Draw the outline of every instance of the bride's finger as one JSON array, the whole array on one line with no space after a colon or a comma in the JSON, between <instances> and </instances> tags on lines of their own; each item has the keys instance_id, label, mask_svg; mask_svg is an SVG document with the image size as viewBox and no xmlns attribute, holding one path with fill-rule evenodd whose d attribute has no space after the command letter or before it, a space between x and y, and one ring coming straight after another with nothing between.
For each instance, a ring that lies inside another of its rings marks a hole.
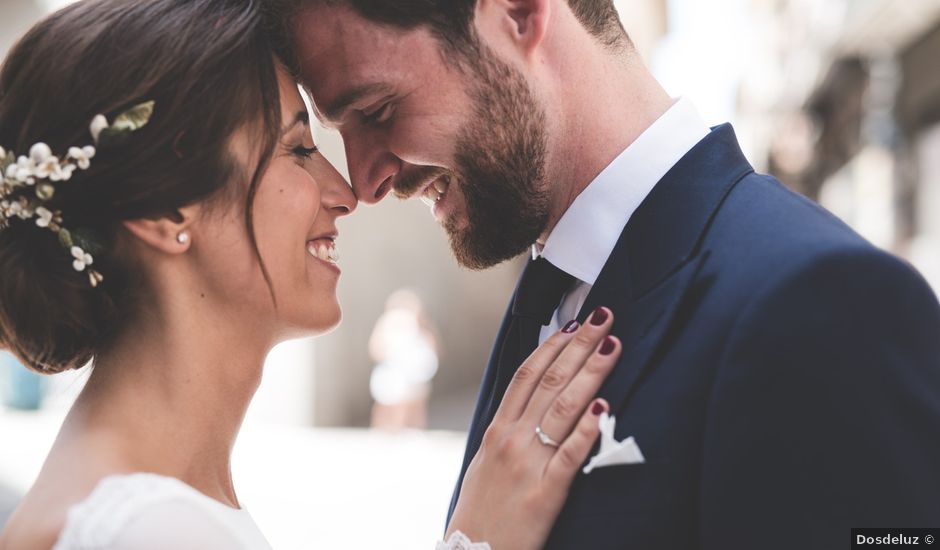
<instances>
[{"instance_id":1,"label":"bride's finger","mask_svg":"<svg viewBox=\"0 0 940 550\"><path fill-rule=\"evenodd\" d=\"M608 335L597 347L594 352L563 391L555 399L539 423L539 427L544 433L558 441L565 439L576 425L586 406L595 396L605 380L616 364L621 352L621 343L616 337Z\"/></svg>"},{"instance_id":2,"label":"bride's finger","mask_svg":"<svg viewBox=\"0 0 940 550\"><path fill-rule=\"evenodd\" d=\"M544 477L547 486L557 488L557 495L548 495L548 498L556 498L562 502L566 496L568 488L593 447L599 435L599 416L610 409L608 403L602 399L596 399L582 415L573 432L563 441L546 466Z\"/></svg>"},{"instance_id":3,"label":"bride's finger","mask_svg":"<svg viewBox=\"0 0 940 550\"><path fill-rule=\"evenodd\" d=\"M586 363L609 332L613 323L613 315L608 308L598 308L584 325L578 329L573 340L571 340L554 362L545 372L529 400L521 419L524 425L531 426L532 430L542 419L554 401ZM571 404L581 411L591 397L589 396L584 401Z\"/></svg>"},{"instance_id":4,"label":"bride's finger","mask_svg":"<svg viewBox=\"0 0 940 550\"><path fill-rule=\"evenodd\" d=\"M554 334L534 351L516 371L508 387L501 403L494 417L493 422L502 421L515 421L520 417L547 368L555 361L575 335L575 331L581 326L575 321L571 321L561 330Z\"/></svg>"}]
</instances>

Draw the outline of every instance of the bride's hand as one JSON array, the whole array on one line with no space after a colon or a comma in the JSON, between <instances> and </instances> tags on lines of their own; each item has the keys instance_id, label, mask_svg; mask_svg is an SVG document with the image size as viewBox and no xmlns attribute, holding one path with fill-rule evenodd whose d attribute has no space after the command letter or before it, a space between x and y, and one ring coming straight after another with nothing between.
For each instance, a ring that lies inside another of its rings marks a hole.
<instances>
[{"instance_id":1,"label":"bride's hand","mask_svg":"<svg viewBox=\"0 0 940 550\"><path fill-rule=\"evenodd\" d=\"M459 530L473 542L488 542L493 550L535 550L543 546L562 507L576 473L586 459L599 433L598 416L609 408L605 401L592 399L615 364L621 350L620 341L608 335L614 318L609 310L602 309L574 333L558 332L541 345L523 364L515 374L476 455L467 470L448 534ZM537 426L560 445L543 444L535 432ZM590 321L603 318L603 322L596 326Z\"/></svg>"}]
</instances>

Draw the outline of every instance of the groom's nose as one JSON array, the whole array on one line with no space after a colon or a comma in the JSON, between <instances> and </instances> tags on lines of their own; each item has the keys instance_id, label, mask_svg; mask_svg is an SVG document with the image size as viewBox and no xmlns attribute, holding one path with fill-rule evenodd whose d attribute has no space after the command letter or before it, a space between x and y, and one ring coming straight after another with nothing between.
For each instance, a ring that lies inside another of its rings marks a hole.
<instances>
[{"instance_id":1,"label":"groom's nose","mask_svg":"<svg viewBox=\"0 0 940 550\"><path fill-rule=\"evenodd\" d=\"M375 204L382 200L392 189L395 178L400 172L402 163L400 159L385 148L378 147L376 143L366 139L344 136L346 153L351 185L356 196L359 201L368 204Z\"/></svg>"}]
</instances>

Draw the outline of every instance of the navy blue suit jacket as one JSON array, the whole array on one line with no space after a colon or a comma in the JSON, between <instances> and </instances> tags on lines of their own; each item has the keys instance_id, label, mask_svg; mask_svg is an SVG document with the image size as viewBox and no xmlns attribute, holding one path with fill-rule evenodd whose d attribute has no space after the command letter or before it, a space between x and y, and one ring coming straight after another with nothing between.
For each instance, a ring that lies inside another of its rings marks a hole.
<instances>
[{"instance_id":1,"label":"navy blue suit jacket","mask_svg":"<svg viewBox=\"0 0 940 550\"><path fill-rule=\"evenodd\" d=\"M621 360L601 390L617 419L617 440L633 435L646 458L646 464L601 468L588 475L579 474L546 547L553 550L583 549L824 550L849 547L852 527L940 527L940 308L933 292L914 268L871 245L827 211L786 189L773 178L755 173L741 153L730 125L716 128L661 180L628 223L580 313L581 321L599 304L616 312L614 332L624 343ZM480 394L486 396L496 368L491 359ZM485 429L476 416L470 435Z\"/></svg>"}]
</instances>

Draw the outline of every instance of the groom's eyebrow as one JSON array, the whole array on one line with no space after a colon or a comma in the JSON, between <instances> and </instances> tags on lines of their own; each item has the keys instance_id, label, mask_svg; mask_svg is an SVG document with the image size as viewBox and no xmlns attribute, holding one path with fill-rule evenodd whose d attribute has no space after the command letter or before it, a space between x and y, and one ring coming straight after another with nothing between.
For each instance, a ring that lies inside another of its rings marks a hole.
<instances>
[{"instance_id":1,"label":"groom's eyebrow","mask_svg":"<svg viewBox=\"0 0 940 550\"><path fill-rule=\"evenodd\" d=\"M332 123L336 123L340 121L350 107L352 105L366 97L376 94L391 92L391 86L384 83L372 83L354 87L344 92L336 99L317 111L325 121Z\"/></svg>"}]
</instances>

